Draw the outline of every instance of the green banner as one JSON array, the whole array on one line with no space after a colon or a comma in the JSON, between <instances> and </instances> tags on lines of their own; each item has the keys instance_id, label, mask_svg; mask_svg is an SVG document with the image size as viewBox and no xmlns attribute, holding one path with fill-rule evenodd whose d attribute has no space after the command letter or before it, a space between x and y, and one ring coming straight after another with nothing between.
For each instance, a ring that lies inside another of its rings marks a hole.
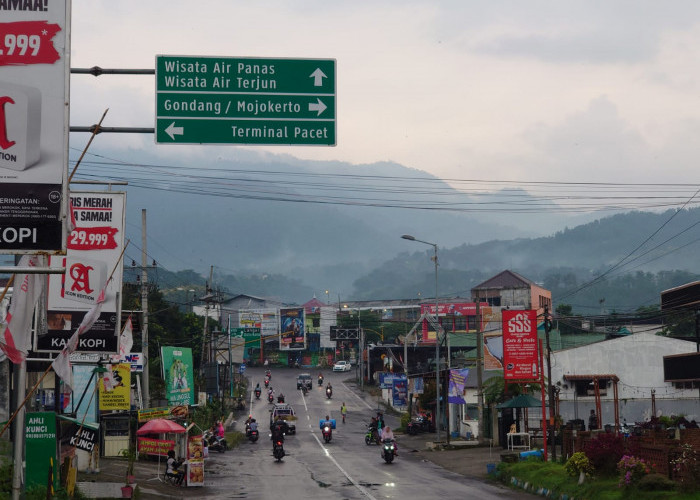
<instances>
[{"instance_id":1,"label":"green banner","mask_svg":"<svg viewBox=\"0 0 700 500\"><path fill-rule=\"evenodd\" d=\"M161 347L161 357L163 364L163 376L165 381L166 391L166 397L171 405L190 405L194 404L194 390L193 369L192 352L191 348L169 347Z\"/></svg>"},{"instance_id":2,"label":"green banner","mask_svg":"<svg viewBox=\"0 0 700 500\"><path fill-rule=\"evenodd\" d=\"M54 490L58 488L60 476L57 463L56 414L52 412L32 412L25 415L25 448L27 468L25 484L27 488L36 485L45 487L48 483L50 470L53 464L52 474Z\"/></svg>"}]
</instances>

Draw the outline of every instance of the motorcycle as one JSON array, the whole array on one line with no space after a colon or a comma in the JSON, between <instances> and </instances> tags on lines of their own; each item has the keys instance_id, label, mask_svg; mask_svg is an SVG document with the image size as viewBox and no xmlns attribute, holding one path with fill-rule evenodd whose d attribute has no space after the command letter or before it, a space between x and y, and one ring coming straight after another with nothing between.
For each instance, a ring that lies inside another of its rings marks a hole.
<instances>
[{"instance_id":1,"label":"motorcycle","mask_svg":"<svg viewBox=\"0 0 700 500\"><path fill-rule=\"evenodd\" d=\"M329 443L331 441L332 437L332 430L330 426L329 425L325 425L322 430L322 433L325 443Z\"/></svg>"},{"instance_id":2,"label":"motorcycle","mask_svg":"<svg viewBox=\"0 0 700 500\"><path fill-rule=\"evenodd\" d=\"M410 421L407 426L407 433L411 435L416 435L422 432L431 432L431 425L430 421L427 417L423 416L419 416Z\"/></svg>"},{"instance_id":3,"label":"motorcycle","mask_svg":"<svg viewBox=\"0 0 700 500\"><path fill-rule=\"evenodd\" d=\"M268 396L268 401L269 403L273 403L274 401L274 397L272 393L269 393Z\"/></svg>"},{"instance_id":4,"label":"motorcycle","mask_svg":"<svg viewBox=\"0 0 700 500\"><path fill-rule=\"evenodd\" d=\"M214 435L211 431L206 431L203 436L206 441L208 445L209 451L217 451L223 454L227 449L227 444L225 439Z\"/></svg>"},{"instance_id":5,"label":"motorcycle","mask_svg":"<svg viewBox=\"0 0 700 500\"><path fill-rule=\"evenodd\" d=\"M368 427L364 438L365 440L366 445L369 445L373 443L380 444L380 439L377 430L372 428L373 427Z\"/></svg>"},{"instance_id":6,"label":"motorcycle","mask_svg":"<svg viewBox=\"0 0 700 500\"><path fill-rule=\"evenodd\" d=\"M259 388L256 388L254 392L255 392L255 395L256 399L260 399L261 391Z\"/></svg>"},{"instance_id":7,"label":"motorcycle","mask_svg":"<svg viewBox=\"0 0 700 500\"><path fill-rule=\"evenodd\" d=\"M323 380L324 380L322 375L319 375L318 380L318 385L321 386L323 385Z\"/></svg>"},{"instance_id":8,"label":"motorcycle","mask_svg":"<svg viewBox=\"0 0 700 500\"><path fill-rule=\"evenodd\" d=\"M387 464L391 464L395 457L396 453L396 448L393 440L388 439L383 442L382 452L381 450L381 456Z\"/></svg>"},{"instance_id":9,"label":"motorcycle","mask_svg":"<svg viewBox=\"0 0 700 500\"><path fill-rule=\"evenodd\" d=\"M330 388L326 388L326 395L328 399L331 399L332 395L332 389Z\"/></svg>"},{"instance_id":10,"label":"motorcycle","mask_svg":"<svg viewBox=\"0 0 700 500\"><path fill-rule=\"evenodd\" d=\"M266 370L266 377L269 379L271 379L271 372L268 368L268 370Z\"/></svg>"},{"instance_id":11,"label":"motorcycle","mask_svg":"<svg viewBox=\"0 0 700 500\"><path fill-rule=\"evenodd\" d=\"M273 456L277 461L281 461L284 456L285 456L285 452L283 446L283 440L281 439L276 439L273 444Z\"/></svg>"},{"instance_id":12,"label":"motorcycle","mask_svg":"<svg viewBox=\"0 0 700 500\"><path fill-rule=\"evenodd\" d=\"M282 394L280 394L277 398L277 402L280 403L284 403L285 401L285 396Z\"/></svg>"},{"instance_id":13,"label":"motorcycle","mask_svg":"<svg viewBox=\"0 0 700 500\"><path fill-rule=\"evenodd\" d=\"M265 388L268 388L270 382L268 378L267 377L264 381Z\"/></svg>"},{"instance_id":14,"label":"motorcycle","mask_svg":"<svg viewBox=\"0 0 700 500\"><path fill-rule=\"evenodd\" d=\"M302 392L304 396L306 396L308 392L308 389L305 384L303 385L302 386Z\"/></svg>"},{"instance_id":15,"label":"motorcycle","mask_svg":"<svg viewBox=\"0 0 700 500\"><path fill-rule=\"evenodd\" d=\"M247 436L252 443L253 441L253 443L257 441L259 437L259 432L257 429L253 430L248 429L250 430L247 431Z\"/></svg>"}]
</instances>

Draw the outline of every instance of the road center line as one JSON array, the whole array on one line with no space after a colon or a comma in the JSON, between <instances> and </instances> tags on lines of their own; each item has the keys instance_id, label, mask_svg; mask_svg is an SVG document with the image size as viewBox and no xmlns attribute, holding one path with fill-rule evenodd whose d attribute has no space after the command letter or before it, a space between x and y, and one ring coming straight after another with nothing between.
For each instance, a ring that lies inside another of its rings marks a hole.
<instances>
[{"instance_id":1,"label":"road center line","mask_svg":"<svg viewBox=\"0 0 700 500\"><path fill-rule=\"evenodd\" d=\"M361 398L351 389L342 382L341 381L341 385L342 385L354 396L364 404L366 405L368 409L372 410L374 408L368 404Z\"/></svg>"},{"instance_id":2,"label":"road center line","mask_svg":"<svg viewBox=\"0 0 700 500\"><path fill-rule=\"evenodd\" d=\"M340 471L360 492L370 500L377 500L370 492L351 477L339 464L336 460L330 453L326 447L322 444L320 440L315 433L312 432L311 434L326 455Z\"/></svg>"}]
</instances>

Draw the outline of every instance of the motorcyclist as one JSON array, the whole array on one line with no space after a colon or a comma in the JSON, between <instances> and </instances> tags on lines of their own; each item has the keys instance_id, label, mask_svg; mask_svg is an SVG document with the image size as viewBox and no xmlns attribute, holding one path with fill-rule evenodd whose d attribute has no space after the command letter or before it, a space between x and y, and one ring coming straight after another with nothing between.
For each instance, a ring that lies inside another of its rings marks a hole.
<instances>
[{"instance_id":1,"label":"motorcyclist","mask_svg":"<svg viewBox=\"0 0 700 500\"><path fill-rule=\"evenodd\" d=\"M322 385L323 381L324 378L322 373L319 373L318 378L318 384L321 385Z\"/></svg>"},{"instance_id":2,"label":"motorcyclist","mask_svg":"<svg viewBox=\"0 0 700 500\"><path fill-rule=\"evenodd\" d=\"M279 417L273 424L272 429L272 440L275 441L279 440L284 442L284 435L288 428L287 422Z\"/></svg>"},{"instance_id":3,"label":"motorcyclist","mask_svg":"<svg viewBox=\"0 0 700 500\"><path fill-rule=\"evenodd\" d=\"M368 427L369 427L373 439L375 439L377 435L378 437L378 423L376 417L372 417Z\"/></svg>"},{"instance_id":4,"label":"motorcyclist","mask_svg":"<svg viewBox=\"0 0 700 500\"><path fill-rule=\"evenodd\" d=\"M397 457L398 455L398 449L393 432L389 426L387 426L382 429L381 436L381 441L384 442L389 441L393 441L394 443L394 453Z\"/></svg>"},{"instance_id":5,"label":"motorcyclist","mask_svg":"<svg viewBox=\"0 0 700 500\"><path fill-rule=\"evenodd\" d=\"M378 410L376 419L377 421L377 425L378 431L381 431L384 427L384 421L382 412L379 412Z\"/></svg>"},{"instance_id":6,"label":"motorcyclist","mask_svg":"<svg viewBox=\"0 0 700 500\"><path fill-rule=\"evenodd\" d=\"M327 395L330 394L332 395L332 386L330 382L328 382L328 383L325 390Z\"/></svg>"},{"instance_id":7,"label":"motorcyclist","mask_svg":"<svg viewBox=\"0 0 700 500\"><path fill-rule=\"evenodd\" d=\"M323 423L323 427L327 426L330 428L332 428L332 423L330 419L329 415L327 415L325 416L325 420Z\"/></svg>"},{"instance_id":8,"label":"motorcyclist","mask_svg":"<svg viewBox=\"0 0 700 500\"><path fill-rule=\"evenodd\" d=\"M256 419L252 418L249 424L249 428L250 432L259 430L258 429L258 425Z\"/></svg>"},{"instance_id":9,"label":"motorcyclist","mask_svg":"<svg viewBox=\"0 0 700 500\"><path fill-rule=\"evenodd\" d=\"M284 403L285 401L285 397L283 393L280 393L278 396L277 401L278 399L278 403Z\"/></svg>"}]
</instances>

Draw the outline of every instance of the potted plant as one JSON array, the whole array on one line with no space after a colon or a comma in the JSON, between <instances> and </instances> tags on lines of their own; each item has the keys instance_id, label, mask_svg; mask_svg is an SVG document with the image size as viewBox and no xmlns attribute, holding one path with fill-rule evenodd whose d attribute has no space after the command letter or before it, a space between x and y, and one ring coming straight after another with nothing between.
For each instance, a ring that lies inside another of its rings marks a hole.
<instances>
[{"instance_id":1,"label":"potted plant","mask_svg":"<svg viewBox=\"0 0 700 500\"><path fill-rule=\"evenodd\" d=\"M130 498L133 492L133 488L131 485L135 482L134 471L134 463L136 459L137 455L136 450L134 446L130 445L128 449L123 449L118 453L127 459L126 479L126 483L124 487L122 487L122 496L125 498Z\"/></svg>"}]
</instances>

